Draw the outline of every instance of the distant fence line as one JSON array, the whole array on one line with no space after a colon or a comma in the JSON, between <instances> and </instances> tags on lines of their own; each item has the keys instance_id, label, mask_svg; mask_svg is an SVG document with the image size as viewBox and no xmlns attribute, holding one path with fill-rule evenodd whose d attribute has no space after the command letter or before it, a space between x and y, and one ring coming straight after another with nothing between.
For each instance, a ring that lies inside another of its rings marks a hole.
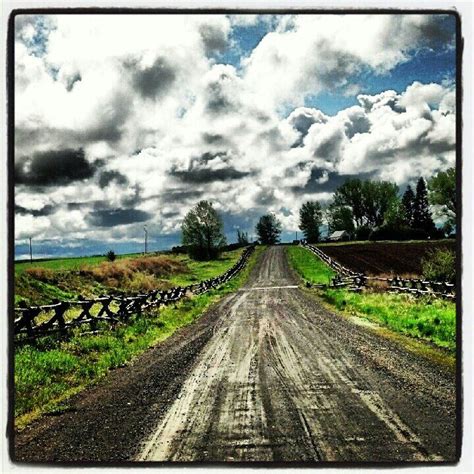
<instances>
[{"instance_id":1,"label":"distant fence line","mask_svg":"<svg viewBox=\"0 0 474 474\"><path fill-rule=\"evenodd\" d=\"M66 334L70 329L88 324L91 331L96 331L99 323L103 321L109 322L113 328L120 322L126 321L133 315L138 315L152 308L158 308L178 301L187 296L203 294L225 283L237 275L245 266L255 247L253 245L246 248L238 260L231 268L221 275L198 283L182 287L175 287L168 290L154 290L144 294L128 295L106 295L91 299L87 299L79 296L77 300L57 301L45 305L29 306L23 303L13 309L16 316L13 326L13 330L16 341L24 341L33 339L53 333ZM78 316L68 319L67 312L79 308L80 312Z\"/></svg>"},{"instance_id":2,"label":"distant fence line","mask_svg":"<svg viewBox=\"0 0 474 474\"><path fill-rule=\"evenodd\" d=\"M453 300L455 299L455 285L448 282L441 282L418 279L404 279L399 276L395 276L391 278L387 277L367 276L363 273L358 273L340 264L335 260L327 255L319 248L303 242L302 246L307 249L317 256L332 269L336 272L336 276L332 280L331 285L311 285L320 288L332 287L333 288L344 287L352 291L360 292L363 288L367 287L368 282L373 281L385 282L388 286L380 288L391 293L404 293L416 295L428 295Z\"/></svg>"}]
</instances>

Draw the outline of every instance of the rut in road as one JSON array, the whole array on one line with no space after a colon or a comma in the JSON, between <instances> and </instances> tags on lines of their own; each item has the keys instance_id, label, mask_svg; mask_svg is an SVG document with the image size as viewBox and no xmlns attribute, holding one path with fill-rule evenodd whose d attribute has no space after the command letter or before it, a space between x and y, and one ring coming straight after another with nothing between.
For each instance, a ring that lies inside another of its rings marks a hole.
<instances>
[{"instance_id":1,"label":"rut in road","mask_svg":"<svg viewBox=\"0 0 474 474\"><path fill-rule=\"evenodd\" d=\"M140 448L135 460L148 461L429 461L453 460L455 456L455 393L454 376L406 352L399 346L326 310L297 286L298 280L288 264L284 247L271 247L261 257L244 288L227 298L211 337L198 356L177 397Z\"/></svg>"}]
</instances>

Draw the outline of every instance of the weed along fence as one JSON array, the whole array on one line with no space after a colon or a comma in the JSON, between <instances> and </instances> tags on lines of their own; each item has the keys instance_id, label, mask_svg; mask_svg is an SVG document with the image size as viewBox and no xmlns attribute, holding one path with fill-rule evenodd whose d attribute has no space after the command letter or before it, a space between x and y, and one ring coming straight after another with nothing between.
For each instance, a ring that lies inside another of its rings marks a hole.
<instances>
[{"instance_id":1,"label":"weed along fence","mask_svg":"<svg viewBox=\"0 0 474 474\"><path fill-rule=\"evenodd\" d=\"M222 285L237 275L245 266L254 249L254 245L246 248L239 259L231 268L221 275L195 284L183 287L177 287L167 290L154 290L144 294L128 295L107 295L93 299L86 299L79 296L77 300L61 301L55 301L50 304L37 306L22 306L14 308L15 315L14 328L15 341L26 341L50 334L57 333L65 335L70 329L81 326L88 325L91 331L96 331L100 322L108 322L114 328L119 322L125 322L133 315L138 315L149 310L174 303L188 296L203 294Z\"/></svg>"},{"instance_id":2,"label":"weed along fence","mask_svg":"<svg viewBox=\"0 0 474 474\"><path fill-rule=\"evenodd\" d=\"M378 287L392 293L403 293L412 294L416 296L427 295L455 300L455 284L444 282L429 281L421 279L403 278L396 276L392 278L388 278L373 276L366 276L365 274L355 272L341 265L326 254L319 248L309 244L301 244L306 248L316 255L332 269L336 272L336 276L332 280L331 285L313 285L322 288L330 287L335 288L344 287L352 291L361 291L372 282L382 282L383 286Z\"/></svg>"}]
</instances>

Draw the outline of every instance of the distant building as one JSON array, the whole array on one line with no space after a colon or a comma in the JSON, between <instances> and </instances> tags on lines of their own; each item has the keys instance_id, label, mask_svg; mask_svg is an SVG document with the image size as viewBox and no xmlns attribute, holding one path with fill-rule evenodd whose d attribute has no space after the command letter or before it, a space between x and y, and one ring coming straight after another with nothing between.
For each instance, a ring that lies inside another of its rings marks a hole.
<instances>
[{"instance_id":1,"label":"distant building","mask_svg":"<svg viewBox=\"0 0 474 474\"><path fill-rule=\"evenodd\" d=\"M340 230L342 231L336 231L332 233L329 237L329 241L344 241L349 240L350 237L348 232L344 230Z\"/></svg>"}]
</instances>

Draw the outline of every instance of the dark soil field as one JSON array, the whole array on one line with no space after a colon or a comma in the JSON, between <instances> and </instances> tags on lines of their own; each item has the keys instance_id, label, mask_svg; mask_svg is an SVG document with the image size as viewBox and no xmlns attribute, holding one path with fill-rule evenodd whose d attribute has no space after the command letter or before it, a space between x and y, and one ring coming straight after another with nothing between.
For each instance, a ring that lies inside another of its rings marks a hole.
<instances>
[{"instance_id":1,"label":"dark soil field","mask_svg":"<svg viewBox=\"0 0 474 474\"><path fill-rule=\"evenodd\" d=\"M442 241L410 242L372 242L340 245L340 244L320 246L322 250L341 264L353 270L373 275L382 274L396 274L401 275L410 274L421 275L422 271L421 263L423 258L430 249L441 248L448 248L454 251L456 250L456 240L444 240Z\"/></svg>"}]
</instances>

